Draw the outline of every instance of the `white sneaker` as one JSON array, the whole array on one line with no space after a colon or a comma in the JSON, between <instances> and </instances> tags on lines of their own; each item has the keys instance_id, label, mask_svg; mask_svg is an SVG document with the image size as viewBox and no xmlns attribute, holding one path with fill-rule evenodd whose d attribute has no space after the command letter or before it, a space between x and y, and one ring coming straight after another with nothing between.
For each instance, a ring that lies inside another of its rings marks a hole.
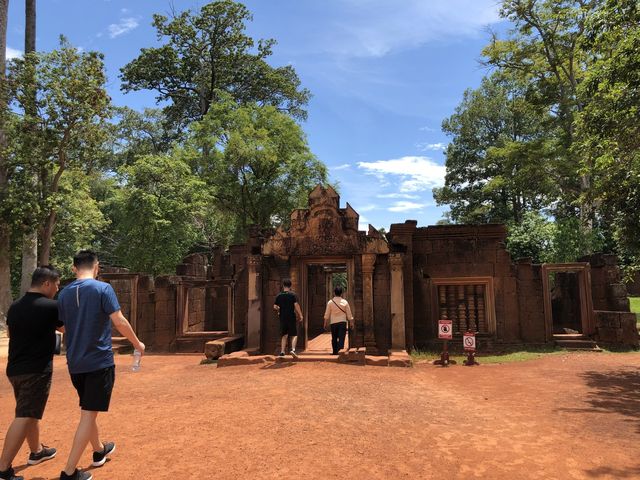
<instances>
[{"instance_id":1,"label":"white sneaker","mask_svg":"<svg viewBox=\"0 0 640 480\"><path fill-rule=\"evenodd\" d=\"M298 357L298 355L295 350L291 350L290 353L291 354L293 358L297 359Z\"/></svg>"}]
</instances>

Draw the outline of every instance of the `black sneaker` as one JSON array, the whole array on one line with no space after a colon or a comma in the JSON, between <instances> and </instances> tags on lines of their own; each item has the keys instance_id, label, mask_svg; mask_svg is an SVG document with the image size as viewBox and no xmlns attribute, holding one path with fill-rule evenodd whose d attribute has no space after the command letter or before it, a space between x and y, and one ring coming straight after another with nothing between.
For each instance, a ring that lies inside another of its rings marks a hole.
<instances>
[{"instance_id":1,"label":"black sneaker","mask_svg":"<svg viewBox=\"0 0 640 480\"><path fill-rule=\"evenodd\" d=\"M281 353L277 356L281 357L285 357L285 353L283 352L279 352Z\"/></svg>"},{"instance_id":2,"label":"black sneaker","mask_svg":"<svg viewBox=\"0 0 640 480\"><path fill-rule=\"evenodd\" d=\"M36 465L42 462L53 458L56 456L57 450L54 448L50 448L42 444L42 448L38 453L31 452L28 459L27 463L30 465Z\"/></svg>"},{"instance_id":3,"label":"black sneaker","mask_svg":"<svg viewBox=\"0 0 640 480\"><path fill-rule=\"evenodd\" d=\"M115 451L115 443L111 442L103 442L103 450L100 452L93 452L93 461L91 465L94 467L99 467L103 465L106 461L108 456Z\"/></svg>"},{"instance_id":4,"label":"black sneaker","mask_svg":"<svg viewBox=\"0 0 640 480\"><path fill-rule=\"evenodd\" d=\"M4 471L0 471L0 479L5 480L24 480L24 476L16 476L15 473L14 469L10 466Z\"/></svg>"},{"instance_id":5,"label":"black sneaker","mask_svg":"<svg viewBox=\"0 0 640 480\"><path fill-rule=\"evenodd\" d=\"M78 469L76 469L72 475L67 475L63 470L60 475L60 480L91 480L93 479L92 475L88 472L83 471Z\"/></svg>"}]
</instances>

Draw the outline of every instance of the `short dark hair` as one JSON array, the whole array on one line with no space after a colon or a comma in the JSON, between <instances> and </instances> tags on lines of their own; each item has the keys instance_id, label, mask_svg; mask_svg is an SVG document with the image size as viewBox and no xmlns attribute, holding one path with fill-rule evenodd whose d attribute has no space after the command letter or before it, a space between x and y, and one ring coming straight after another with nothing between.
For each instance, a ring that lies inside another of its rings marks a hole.
<instances>
[{"instance_id":1,"label":"short dark hair","mask_svg":"<svg viewBox=\"0 0 640 480\"><path fill-rule=\"evenodd\" d=\"M287 278L282 281L282 283L283 287L290 288L292 285L291 279Z\"/></svg>"},{"instance_id":2,"label":"short dark hair","mask_svg":"<svg viewBox=\"0 0 640 480\"><path fill-rule=\"evenodd\" d=\"M31 284L32 287L39 287L43 285L46 281L54 282L60 279L60 274L53 266L49 265L44 265L46 266L41 266L35 269L32 275Z\"/></svg>"},{"instance_id":3,"label":"short dark hair","mask_svg":"<svg viewBox=\"0 0 640 480\"><path fill-rule=\"evenodd\" d=\"M95 264L98 259L96 252L89 250L82 250L74 255L73 260L73 264L77 269L83 268L87 268L91 267Z\"/></svg>"},{"instance_id":4,"label":"short dark hair","mask_svg":"<svg viewBox=\"0 0 640 480\"><path fill-rule=\"evenodd\" d=\"M335 297L336 296L342 296L343 290L341 286L336 286L334 290Z\"/></svg>"}]
</instances>

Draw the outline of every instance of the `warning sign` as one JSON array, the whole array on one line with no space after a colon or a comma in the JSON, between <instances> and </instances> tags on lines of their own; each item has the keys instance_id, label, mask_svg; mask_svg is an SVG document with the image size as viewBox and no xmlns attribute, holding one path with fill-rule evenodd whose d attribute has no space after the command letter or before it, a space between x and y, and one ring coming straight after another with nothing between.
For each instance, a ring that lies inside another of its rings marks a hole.
<instances>
[{"instance_id":1,"label":"warning sign","mask_svg":"<svg viewBox=\"0 0 640 480\"><path fill-rule=\"evenodd\" d=\"M452 339L452 320L439 320L438 323L439 330L438 335L438 339Z\"/></svg>"},{"instance_id":2,"label":"warning sign","mask_svg":"<svg viewBox=\"0 0 640 480\"><path fill-rule=\"evenodd\" d=\"M471 332L466 332L463 336L463 340L464 350L467 351L474 351L476 350L476 346L475 333Z\"/></svg>"}]
</instances>

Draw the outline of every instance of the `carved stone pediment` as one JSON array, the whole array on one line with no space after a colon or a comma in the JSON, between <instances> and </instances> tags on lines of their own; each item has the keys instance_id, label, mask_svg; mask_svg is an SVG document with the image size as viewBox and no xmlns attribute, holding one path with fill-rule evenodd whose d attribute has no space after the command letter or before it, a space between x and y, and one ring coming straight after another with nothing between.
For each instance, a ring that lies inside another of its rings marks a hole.
<instances>
[{"instance_id":1,"label":"carved stone pediment","mask_svg":"<svg viewBox=\"0 0 640 480\"><path fill-rule=\"evenodd\" d=\"M388 244L382 235L370 225L368 233L358 231L358 225L359 215L348 203L345 209L339 207L340 197L331 186L325 187L317 185L309 196L309 208L294 210L291 215L291 226L289 230L279 229L270 237L266 239L262 247L262 254L281 257L294 256L342 256L366 253L374 253L385 254L389 252Z\"/></svg>"}]
</instances>

